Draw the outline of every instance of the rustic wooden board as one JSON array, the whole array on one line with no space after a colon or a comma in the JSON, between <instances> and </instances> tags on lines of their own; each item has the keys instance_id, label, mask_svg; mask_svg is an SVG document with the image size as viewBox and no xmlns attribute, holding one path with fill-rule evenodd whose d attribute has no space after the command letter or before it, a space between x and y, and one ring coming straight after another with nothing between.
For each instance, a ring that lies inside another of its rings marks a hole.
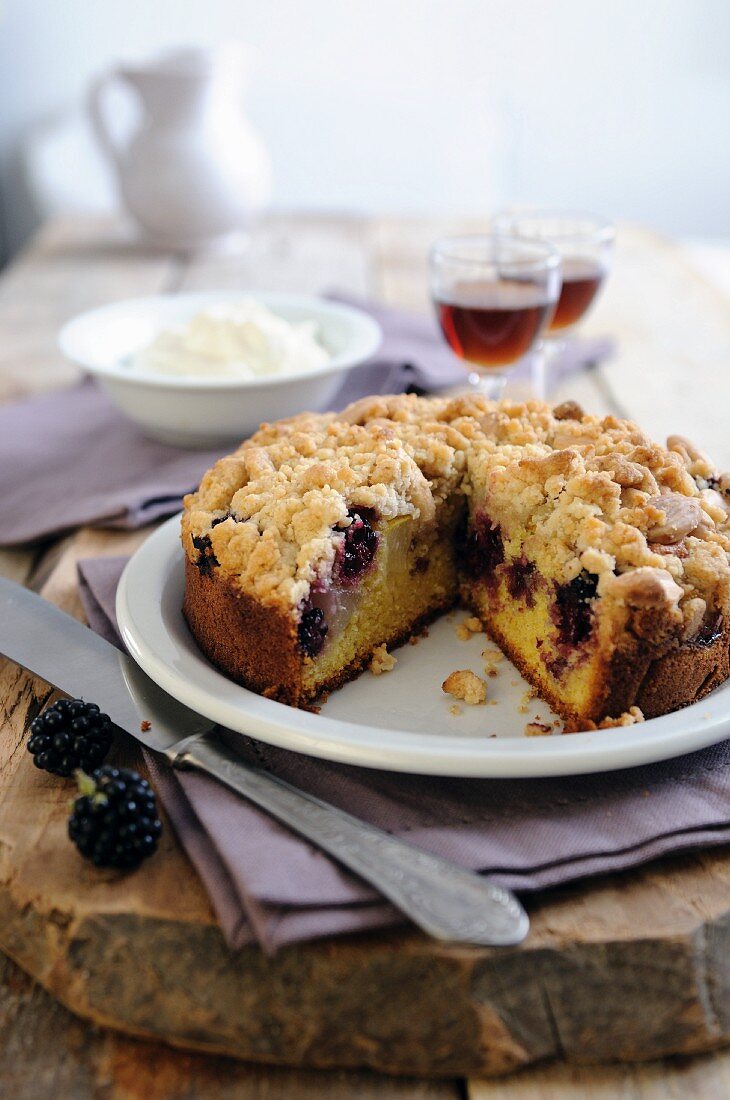
<instances>
[{"instance_id":1,"label":"rustic wooden board","mask_svg":"<svg viewBox=\"0 0 730 1100\"><path fill-rule=\"evenodd\" d=\"M268 960L255 948L227 951L200 884L169 830L155 860L125 879L83 865L64 837L67 787L34 769L23 745L27 723L49 695L47 687L6 663L0 667L0 947L70 1008L95 1023L184 1046L288 1065L371 1066L391 1072L446 1076L501 1073L558 1055L574 1063L655 1058L668 1053L710 1050L730 1041L730 853L717 852L656 863L648 868L544 895L532 905L533 933L521 950L498 951L442 947L413 932L379 934L293 947ZM355 292L379 292L390 301L416 305L423 295L423 247L443 226L429 223L315 222L272 218L242 257L219 257L185 265L143 253L110 225L79 237L73 225L51 230L0 289L0 332L16 325L10 354L0 347L0 377L6 396L59 384L68 376L50 351L50 330L60 318L59 288L77 276L88 304L119 294L177 286L236 285L317 290L327 281ZM128 552L144 535L83 531L47 551L6 554L0 564L76 615L80 613L74 568L77 557ZM631 407L629 388L607 371L575 381L588 408ZM641 234L629 234L628 264L662 253L654 268L681 284L682 260L670 249ZM34 345L23 349L28 317L13 323L19 300L48 281ZM716 319L716 298L696 291L695 316ZM120 746L120 760L139 763L133 745ZM24 370L12 369L17 354L25 354ZM606 311L598 327L615 328ZM36 284L33 266L46 273Z\"/></svg>"},{"instance_id":2,"label":"rustic wooden board","mask_svg":"<svg viewBox=\"0 0 730 1100\"><path fill-rule=\"evenodd\" d=\"M730 1052L632 1065L597 1067L567 1066L559 1063L520 1072L507 1078L471 1081L466 1094L457 1081L385 1077L365 1071L317 1071L248 1064L217 1056L177 1051L86 1024L70 1013L7 958L0 956L0 1080L2 1092L22 1100L46 1100L51 1094L76 1100L169 1100L183 1096L190 1100L429 1100L491 1100L611 1100L622 1095L637 1100L665 1100L668 1077L677 1085L671 1096L723 1100L730 1094Z\"/></svg>"}]
</instances>

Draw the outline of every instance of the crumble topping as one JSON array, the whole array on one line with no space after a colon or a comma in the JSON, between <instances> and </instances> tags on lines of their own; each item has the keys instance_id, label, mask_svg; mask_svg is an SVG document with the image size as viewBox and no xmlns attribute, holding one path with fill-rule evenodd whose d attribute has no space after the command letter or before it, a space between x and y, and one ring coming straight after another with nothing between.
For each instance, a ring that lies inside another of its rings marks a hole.
<instances>
[{"instance_id":1,"label":"crumble topping","mask_svg":"<svg viewBox=\"0 0 730 1100\"><path fill-rule=\"evenodd\" d=\"M385 644L382 644L375 648L369 667L372 674L377 676L390 671L395 667L397 660L393 655L389 653Z\"/></svg>"},{"instance_id":2,"label":"crumble topping","mask_svg":"<svg viewBox=\"0 0 730 1100\"><path fill-rule=\"evenodd\" d=\"M679 637L690 638L711 615L721 613L730 603L730 475L717 471L709 459L683 436L669 436L666 448L655 444L631 421L587 415L574 401L553 408L541 402L491 402L476 394L453 398L398 395L363 398L338 414L305 414L265 426L206 474L198 491L186 497L182 539L190 560L221 570L241 591L295 616L314 587L328 580L343 533L359 508L381 520L410 515L415 532L433 530L439 504L457 494L465 497L472 524L480 514L498 526L510 560L520 554L557 585L590 573L607 616L621 620L631 608L660 609Z\"/></svg>"},{"instance_id":3,"label":"crumble topping","mask_svg":"<svg viewBox=\"0 0 730 1100\"><path fill-rule=\"evenodd\" d=\"M352 510L365 509L384 519L409 515L422 526L433 525L437 503L457 487L465 464L465 439L447 423L433 422L431 417L405 422L401 433L382 421L362 425L328 414L304 414L276 424L266 424L231 455L220 460L204 477L198 490L184 499L183 540L189 556L197 562L200 539L207 539L219 568L243 590L263 602L290 610L305 600L314 584L326 575L335 558L336 544L333 533L348 526Z\"/></svg>"},{"instance_id":4,"label":"crumble topping","mask_svg":"<svg viewBox=\"0 0 730 1100\"><path fill-rule=\"evenodd\" d=\"M442 684L442 690L457 699L462 700L468 705L481 705L486 702L487 694L487 683L470 670L458 670L451 673Z\"/></svg>"}]
</instances>

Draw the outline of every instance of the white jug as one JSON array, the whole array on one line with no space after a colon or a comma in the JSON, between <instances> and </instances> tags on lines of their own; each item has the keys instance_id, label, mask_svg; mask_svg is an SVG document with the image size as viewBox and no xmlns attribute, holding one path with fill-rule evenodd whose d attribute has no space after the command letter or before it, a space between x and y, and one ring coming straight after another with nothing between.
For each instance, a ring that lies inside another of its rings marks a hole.
<instances>
[{"instance_id":1,"label":"white jug","mask_svg":"<svg viewBox=\"0 0 730 1100\"><path fill-rule=\"evenodd\" d=\"M123 204L153 242L168 248L188 250L209 246L246 227L270 197L270 164L264 145L243 114L241 100L246 58L239 44L230 43L213 50L192 48L166 54L145 63L122 64L97 79L90 89L88 103L91 120L100 145L115 168ZM132 86L141 99L144 114L140 127L125 146L118 143L107 122L104 101L110 84L120 81Z\"/></svg>"}]
</instances>

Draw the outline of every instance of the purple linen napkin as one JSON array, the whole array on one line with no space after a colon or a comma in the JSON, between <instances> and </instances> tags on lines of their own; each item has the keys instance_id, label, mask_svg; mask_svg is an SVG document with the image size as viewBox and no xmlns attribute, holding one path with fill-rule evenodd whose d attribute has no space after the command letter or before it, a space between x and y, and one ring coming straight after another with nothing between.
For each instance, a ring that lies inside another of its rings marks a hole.
<instances>
[{"instance_id":1,"label":"purple linen napkin","mask_svg":"<svg viewBox=\"0 0 730 1100\"><path fill-rule=\"evenodd\" d=\"M151 441L115 409L108 396L89 379L68 389L0 408L0 508L4 517L0 532L0 546L12 546L53 536L83 525L136 528L178 511L182 496L195 488L204 472L230 447L206 451L186 450ZM347 375L331 407L337 409L366 394L437 390L464 381L464 372L439 335L434 319L369 304L368 311L383 325L384 340L375 358ZM597 340L567 343L560 360L550 368L554 377L572 373L606 357L611 352L611 340Z\"/></svg>"},{"instance_id":2,"label":"purple linen napkin","mask_svg":"<svg viewBox=\"0 0 730 1100\"><path fill-rule=\"evenodd\" d=\"M568 778L512 780L434 778L369 770L312 759L231 733L238 753L297 786L411 842L466 867L492 874L496 881L520 891L533 891L597 874L629 868L666 854L730 842L730 741L672 761L623 771ZM175 772L149 752L146 758L162 800L180 840L200 874L230 946L239 946L255 937L268 951L288 943L400 923L404 918L370 888L307 843L213 779L191 773ZM95 558L79 564L81 594L92 628L119 645L114 606L117 582L126 558Z\"/></svg>"}]
</instances>

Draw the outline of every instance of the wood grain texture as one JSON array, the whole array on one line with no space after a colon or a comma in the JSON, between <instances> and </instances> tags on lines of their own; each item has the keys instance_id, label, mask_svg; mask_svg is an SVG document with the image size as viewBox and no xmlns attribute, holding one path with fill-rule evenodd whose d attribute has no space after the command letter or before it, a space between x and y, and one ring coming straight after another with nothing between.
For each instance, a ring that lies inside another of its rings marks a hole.
<instances>
[{"instance_id":1,"label":"wood grain texture","mask_svg":"<svg viewBox=\"0 0 730 1100\"><path fill-rule=\"evenodd\" d=\"M135 874L121 879L84 865L65 840L66 786L34 769L22 744L27 723L49 695L47 687L6 663L0 666L0 946L74 1011L92 1022L181 1045L294 1065L374 1066L392 1072L424 1075L499 1074L553 1057L576 1063L655 1058L671 1052L703 1051L730 1042L730 853L718 852L658 862L645 869L544 894L532 904L533 933L524 948L502 952L443 947L412 933L381 934L292 947L267 960L256 948L227 951L199 882L168 828L161 854ZM465 228L462 222L279 218L264 223L243 255L200 259L187 264L139 249L112 224L67 223L49 228L22 262L0 279L0 330L13 338L0 346L0 399L61 384L71 375L53 350L54 327L68 312L112 297L164 288L230 286L319 291L332 286L419 309L425 302L425 248L441 231ZM674 310L680 289L692 301L692 326L705 332L696 346L687 340L672 369L686 356L694 383L693 404L699 424L713 400L703 395L730 323L720 319L722 303L684 263L678 249L636 230L623 234L616 275L590 326L596 331L618 331L621 347L618 365L574 379L567 390L592 411L634 410L646 375L657 381L668 350L653 329ZM43 555L3 555L0 564L74 614L80 614L75 569L77 557L128 552L145 534L80 531ZM103 1042L114 1046L111 1096L179 1095L200 1066L224 1064L208 1059L108 1035ZM365 1076L342 1078L341 1092L316 1091L322 1076L250 1069L226 1062L242 1096L368 1096ZM524 1085L588 1080L587 1071L557 1070L514 1077ZM659 403L658 388L645 411L660 427L678 412L670 393ZM87 1077L71 1095L107 1094L94 1076L105 1058L89 1054ZM81 1073L97 1032L79 1028L73 1072ZM651 272L641 291L653 300L643 314L638 297L642 272ZM391 1095L442 1096L412 1085ZM138 764L132 743L119 747L119 759ZM509 1082L473 1085L497 1097ZM5 1042L22 1042L22 1027L12 1028ZM161 1066L159 1093L149 1060Z\"/></svg>"},{"instance_id":2,"label":"wood grain texture","mask_svg":"<svg viewBox=\"0 0 730 1100\"><path fill-rule=\"evenodd\" d=\"M730 1094L730 1052L722 1052L713 1056L689 1058L677 1057L644 1064L635 1064L630 1066L578 1067L558 1063L518 1073L508 1079L497 1081L470 1080L467 1091L467 1100L725 1100Z\"/></svg>"},{"instance_id":3,"label":"wood grain texture","mask_svg":"<svg viewBox=\"0 0 730 1100\"><path fill-rule=\"evenodd\" d=\"M47 1100L52 1094L65 1100L225 1100L429 1100L459 1100L462 1092L457 1082L389 1078L365 1072L297 1070L249 1065L230 1059L171 1050L152 1043L130 1039L111 1031L90 1027L70 1013L7 958L0 956L0 1094L22 1100Z\"/></svg>"},{"instance_id":4,"label":"wood grain texture","mask_svg":"<svg viewBox=\"0 0 730 1100\"><path fill-rule=\"evenodd\" d=\"M555 1100L613 1100L623 1096L636 1100L699 1097L703 1100L724 1100L730 1093L730 1052L627 1066L584 1067L555 1064L522 1071L508 1078L470 1081L465 1093L456 1081L385 1077L367 1072L298 1070L247 1064L228 1058L177 1051L91 1026L70 1013L10 960L0 956L0 1093L22 1100L46 1100L52 1094L67 1100L240 1100L440 1100Z\"/></svg>"}]
</instances>

